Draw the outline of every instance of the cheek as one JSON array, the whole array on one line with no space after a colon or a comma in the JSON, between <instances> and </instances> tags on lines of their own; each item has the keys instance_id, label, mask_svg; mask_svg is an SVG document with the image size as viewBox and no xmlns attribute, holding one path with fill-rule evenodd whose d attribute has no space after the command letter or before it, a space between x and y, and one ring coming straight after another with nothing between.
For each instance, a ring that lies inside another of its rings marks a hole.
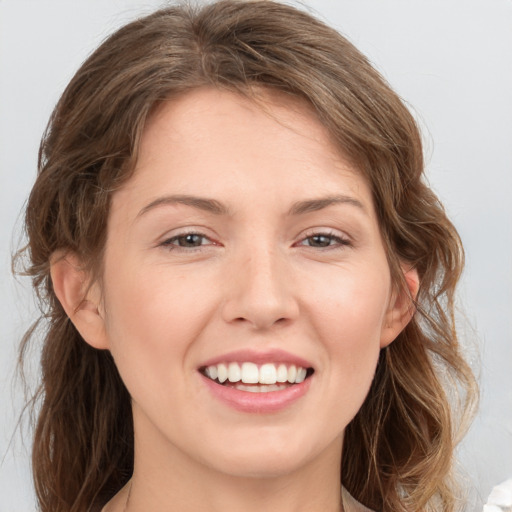
<instances>
[{"instance_id":1,"label":"cheek","mask_svg":"<svg viewBox=\"0 0 512 512\"><path fill-rule=\"evenodd\" d=\"M148 272L138 272L125 266L110 270L109 277L105 287L107 291L105 298L106 325L111 351L121 374L129 388L129 383L145 382L149 384L152 378L170 382L173 368L181 371L186 363L186 353L201 331L202 325L200 319L206 317L205 295L193 285L188 287L186 294L182 277L176 276L171 280L164 268Z\"/></svg>"},{"instance_id":2,"label":"cheek","mask_svg":"<svg viewBox=\"0 0 512 512\"><path fill-rule=\"evenodd\" d=\"M191 318L199 319L202 306L208 297L208 287L201 288L199 283L191 279L191 275L171 274L163 265L157 268L141 271L119 267L110 271L109 280L106 284L107 293L105 299L105 304L107 316L107 327L114 337L120 330L130 338L135 338L137 334L143 334L142 338L147 341L156 342L160 339L162 343L167 344L167 340L181 330L193 330L194 324ZM149 339L149 333L155 334L160 333L157 339Z\"/></svg>"},{"instance_id":3,"label":"cheek","mask_svg":"<svg viewBox=\"0 0 512 512\"><path fill-rule=\"evenodd\" d=\"M311 303L315 308L317 312L316 316L324 319L323 324L327 327L339 332L342 339L353 339L363 337L363 332L367 334L369 338L373 338L369 333L379 334L386 318L391 294L391 281L386 267L379 271L380 266L362 265L359 269L356 265L331 272L322 279L316 279L314 288L310 288Z\"/></svg>"},{"instance_id":4,"label":"cheek","mask_svg":"<svg viewBox=\"0 0 512 512\"><path fill-rule=\"evenodd\" d=\"M311 291L311 296L317 298L312 304L314 324L321 337L331 362L331 369L339 379L352 382L351 389L357 388L358 385L367 388L373 376L380 350L380 339L388 308L391 284L387 267L383 267L381 272L377 271L381 266L375 266L376 272L358 272L356 268L347 269L342 272L332 274L328 287L317 285Z\"/></svg>"}]
</instances>

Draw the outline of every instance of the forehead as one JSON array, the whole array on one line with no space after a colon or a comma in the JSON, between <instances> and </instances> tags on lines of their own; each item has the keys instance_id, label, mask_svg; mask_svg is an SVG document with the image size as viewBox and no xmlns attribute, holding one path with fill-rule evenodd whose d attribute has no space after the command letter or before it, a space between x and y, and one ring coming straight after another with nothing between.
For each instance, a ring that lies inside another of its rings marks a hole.
<instances>
[{"instance_id":1,"label":"forehead","mask_svg":"<svg viewBox=\"0 0 512 512\"><path fill-rule=\"evenodd\" d=\"M286 142L293 146L301 138L300 145L310 150L319 149L321 154L327 157L341 157L346 160L346 156L341 154L328 130L320 121L312 105L302 98L267 88L253 87L245 95L217 88L202 87L161 103L150 117L144 129L141 144L142 159L148 155L154 147L162 142L162 137L175 141L202 144L209 142L213 143L227 136L239 142L243 138L250 143L264 142L269 151L273 145L266 135L273 134L276 145ZM286 150L287 146L280 146L281 150ZM139 167L144 166L139 158Z\"/></svg>"},{"instance_id":2,"label":"forehead","mask_svg":"<svg viewBox=\"0 0 512 512\"><path fill-rule=\"evenodd\" d=\"M332 195L338 193L349 193L361 196L371 204L368 187L362 175L337 147L325 126L320 122L312 107L304 100L281 93L259 89L252 98L213 88L202 88L162 103L149 118L142 136L135 173L119 193L145 199L164 193L201 194L226 199L250 195L256 201L255 190L261 190L262 205L278 196L284 204L288 196L307 195Z\"/></svg>"}]
</instances>

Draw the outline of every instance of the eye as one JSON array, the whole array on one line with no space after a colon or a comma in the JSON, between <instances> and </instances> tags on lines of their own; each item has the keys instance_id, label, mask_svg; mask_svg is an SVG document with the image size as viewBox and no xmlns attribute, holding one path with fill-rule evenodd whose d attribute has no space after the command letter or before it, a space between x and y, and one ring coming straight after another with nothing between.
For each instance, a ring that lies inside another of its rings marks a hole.
<instances>
[{"instance_id":1,"label":"eye","mask_svg":"<svg viewBox=\"0 0 512 512\"><path fill-rule=\"evenodd\" d=\"M349 240L333 233L328 232L326 233L314 233L308 236L299 242L299 245L304 246L316 248L333 248L343 246L350 246L351 244Z\"/></svg>"},{"instance_id":2,"label":"eye","mask_svg":"<svg viewBox=\"0 0 512 512\"><path fill-rule=\"evenodd\" d=\"M201 246L208 245L212 244L211 240L203 234L194 232L184 233L177 235L165 240L161 245L168 248L173 249L192 249L197 248Z\"/></svg>"}]
</instances>

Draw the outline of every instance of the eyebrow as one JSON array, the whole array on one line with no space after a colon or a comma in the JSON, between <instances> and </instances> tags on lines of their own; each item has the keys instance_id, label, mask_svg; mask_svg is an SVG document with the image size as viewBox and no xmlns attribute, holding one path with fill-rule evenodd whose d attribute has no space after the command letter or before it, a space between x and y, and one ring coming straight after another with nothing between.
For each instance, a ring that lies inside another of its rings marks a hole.
<instances>
[{"instance_id":1,"label":"eyebrow","mask_svg":"<svg viewBox=\"0 0 512 512\"><path fill-rule=\"evenodd\" d=\"M158 198L147 205L138 213L137 218L143 215L149 211L161 206L181 204L205 211L217 215L229 215L230 211L228 207L217 200L189 195L171 195ZM296 216L321 210L333 205L340 204L346 204L354 206L367 213L365 206L358 200L350 196L342 195L336 195L320 198L300 201L293 204L287 213L288 216Z\"/></svg>"},{"instance_id":2,"label":"eyebrow","mask_svg":"<svg viewBox=\"0 0 512 512\"><path fill-rule=\"evenodd\" d=\"M321 210L333 205L340 204L346 204L354 206L360 209L365 213L367 213L365 206L357 199L350 196L342 195L334 195L321 198L301 201L293 204L288 213L291 216L304 214Z\"/></svg>"},{"instance_id":3,"label":"eyebrow","mask_svg":"<svg viewBox=\"0 0 512 512\"><path fill-rule=\"evenodd\" d=\"M152 210L160 206L181 204L205 211L217 215L229 215L229 209L217 200L188 195L172 195L170 196L164 196L156 199L147 205L138 213L137 218Z\"/></svg>"}]
</instances>

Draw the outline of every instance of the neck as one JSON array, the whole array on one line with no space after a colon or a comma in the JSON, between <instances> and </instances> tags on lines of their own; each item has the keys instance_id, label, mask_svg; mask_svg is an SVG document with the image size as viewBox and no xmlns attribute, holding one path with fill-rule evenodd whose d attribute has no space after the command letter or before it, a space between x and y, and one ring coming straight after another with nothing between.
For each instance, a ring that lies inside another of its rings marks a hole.
<instances>
[{"instance_id":1,"label":"neck","mask_svg":"<svg viewBox=\"0 0 512 512\"><path fill-rule=\"evenodd\" d=\"M318 488L318 482L302 482L299 486L297 481L287 481L283 478L265 482L260 479L228 479L216 487L212 485L201 485L196 488L198 492L193 493L190 488L184 488L171 481L169 486L154 493L148 493L148 487L139 479L135 478L131 483L131 488L126 500L125 512L136 512L145 510L168 512L170 503L173 511L190 512L199 510L211 512L233 512L243 510L247 512L254 512L264 510L270 512L309 512L313 511L332 512L341 512L341 489L327 493ZM303 492L306 487L318 491L317 495Z\"/></svg>"},{"instance_id":2,"label":"neck","mask_svg":"<svg viewBox=\"0 0 512 512\"><path fill-rule=\"evenodd\" d=\"M199 510L207 512L254 512L264 510L268 512L338 512L342 510L341 499L340 467L341 461L341 439L336 439L321 456L306 462L298 468L264 477L257 475L252 476L229 474L217 470L190 458L174 446L167 445L162 450L163 443L155 442L155 437L140 439L136 437L134 474L128 488L123 494L125 512L141 512L147 510L154 512L169 512L171 503L173 511L190 512Z\"/></svg>"}]
</instances>

